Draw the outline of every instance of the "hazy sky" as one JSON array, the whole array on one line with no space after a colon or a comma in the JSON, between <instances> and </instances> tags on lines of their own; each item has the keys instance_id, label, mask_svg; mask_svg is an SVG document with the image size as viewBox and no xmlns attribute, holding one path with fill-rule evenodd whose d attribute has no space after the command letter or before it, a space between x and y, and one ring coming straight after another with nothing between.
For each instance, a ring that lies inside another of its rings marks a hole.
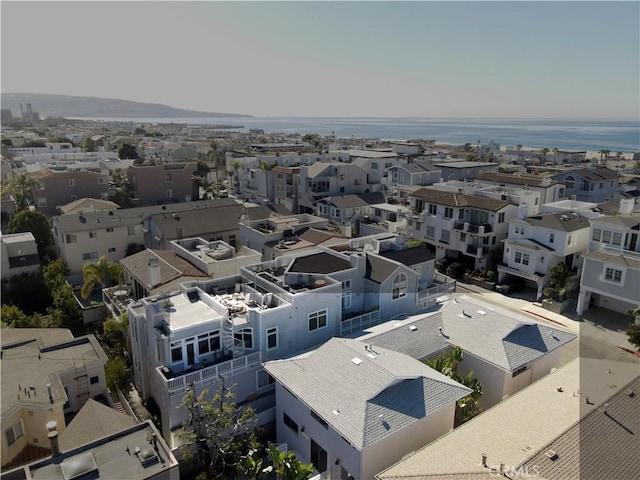
<instances>
[{"instance_id":1,"label":"hazy sky","mask_svg":"<svg viewBox=\"0 0 640 480\"><path fill-rule=\"evenodd\" d=\"M166 104L179 108L260 115L337 116L496 117L639 118L640 98L640 2L620 2L257 2L16 2L1 1L1 88L3 92L32 92L105 97Z\"/></svg>"}]
</instances>

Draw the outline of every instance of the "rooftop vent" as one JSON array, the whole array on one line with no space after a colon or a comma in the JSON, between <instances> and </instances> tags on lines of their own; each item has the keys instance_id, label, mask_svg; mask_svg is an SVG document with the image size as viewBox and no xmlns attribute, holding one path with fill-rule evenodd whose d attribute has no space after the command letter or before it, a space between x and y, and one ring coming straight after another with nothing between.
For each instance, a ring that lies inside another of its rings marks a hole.
<instances>
[{"instance_id":1,"label":"rooftop vent","mask_svg":"<svg viewBox=\"0 0 640 480\"><path fill-rule=\"evenodd\" d=\"M151 446L147 446L141 449L137 446L134 450L137 456L144 467L154 464L158 462L158 458L156 452Z\"/></svg>"},{"instance_id":2,"label":"rooftop vent","mask_svg":"<svg viewBox=\"0 0 640 480\"><path fill-rule=\"evenodd\" d=\"M487 312L483 310L478 310L477 313L481 315L486 315Z\"/></svg>"},{"instance_id":3,"label":"rooftop vent","mask_svg":"<svg viewBox=\"0 0 640 480\"><path fill-rule=\"evenodd\" d=\"M548 458L552 460L556 460L558 457L558 455L556 451L550 449L546 451L545 454Z\"/></svg>"},{"instance_id":4,"label":"rooftop vent","mask_svg":"<svg viewBox=\"0 0 640 480\"><path fill-rule=\"evenodd\" d=\"M412 325L408 327L409 331L411 331L412 332L417 330L418 328L414 325Z\"/></svg>"}]
</instances>

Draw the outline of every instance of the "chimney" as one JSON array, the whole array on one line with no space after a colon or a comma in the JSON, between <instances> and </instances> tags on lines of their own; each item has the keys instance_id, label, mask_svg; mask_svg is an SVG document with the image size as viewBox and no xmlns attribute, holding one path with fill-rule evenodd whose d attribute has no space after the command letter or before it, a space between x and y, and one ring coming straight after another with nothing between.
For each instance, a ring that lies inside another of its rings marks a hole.
<instances>
[{"instance_id":1,"label":"chimney","mask_svg":"<svg viewBox=\"0 0 640 480\"><path fill-rule=\"evenodd\" d=\"M623 214L630 213L633 211L634 203L634 199L632 198L620 198L619 207L619 213Z\"/></svg>"},{"instance_id":2,"label":"chimney","mask_svg":"<svg viewBox=\"0 0 640 480\"><path fill-rule=\"evenodd\" d=\"M49 438L52 454L52 458L60 455L57 427L57 421L50 421L46 423L47 432L48 430L47 437Z\"/></svg>"},{"instance_id":3,"label":"chimney","mask_svg":"<svg viewBox=\"0 0 640 480\"><path fill-rule=\"evenodd\" d=\"M148 260L148 271L149 283L150 287L155 287L161 283L161 279L159 262L158 258L155 257Z\"/></svg>"}]
</instances>

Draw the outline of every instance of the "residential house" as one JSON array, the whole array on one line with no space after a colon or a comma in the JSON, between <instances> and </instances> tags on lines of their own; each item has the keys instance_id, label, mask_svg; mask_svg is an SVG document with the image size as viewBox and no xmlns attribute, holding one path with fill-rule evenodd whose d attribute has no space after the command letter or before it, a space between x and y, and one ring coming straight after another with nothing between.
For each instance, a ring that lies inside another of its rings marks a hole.
<instances>
[{"instance_id":1,"label":"residential house","mask_svg":"<svg viewBox=\"0 0 640 480\"><path fill-rule=\"evenodd\" d=\"M453 159L450 161L435 161L430 164L434 167L440 169L441 173L441 177L444 181L453 180L462 181L476 177L479 174L487 172L496 172L500 164L493 162L484 162L462 161L457 159Z\"/></svg>"},{"instance_id":2,"label":"residential house","mask_svg":"<svg viewBox=\"0 0 640 480\"><path fill-rule=\"evenodd\" d=\"M565 196L581 201L599 203L614 199L617 199L618 194L621 189L620 180L621 176L615 171L604 168L585 168L577 170L574 169L553 175L551 178L559 183L563 183L565 187Z\"/></svg>"},{"instance_id":3,"label":"residential house","mask_svg":"<svg viewBox=\"0 0 640 480\"><path fill-rule=\"evenodd\" d=\"M108 210L116 210L120 208L120 206L114 202L107 200L92 198L82 198L64 205L59 206L58 209L60 214L67 214L71 213L80 214L86 212L90 212Z\"/></svg>"},{"instance_id":4,"label":"residential house","mask_svg":"<svg viewBox=\"0 0 640 480\"><path fill-rule=\"evenodd\" d=\"M64 431L59 437L55 422L47 425L51 427L48 444L52 447L53 455L43 459L4 473L0 476L1 480L34 480L38 479L57 480L65 480L81 478L102 478L136 480L174 480L180 477L178 462L151 419L136 425L121 428L114 432L82 443L70 449L62 448ZM87 429L78 432L82 437L87 437ZM86 424L86 428L91 432L90 428L95 428L95 424ZM100 409L99 414L104 415L105 411Z\"/></svg>"},{"instance_id":5,"label":"residential house","mask_svg":"<svg viewBox=\"0 0 640 480\"><path fill-rule=\"evenodd\" d=\"M347 236L357 236L359 229L359 224L363 217L367 215L373 214L372 204L385 203L385 195L381 192L366 193L334 196L330 196L319 199L316 203L317 213L319 217L325 218L335 225L343 227L343 233Z\"/></svg>"},{"instance_id":6,"label":"residential house","mask_svg":"<svg viewBox=\"0 0 640 480\"><path fill-rule=\"evenodd\" d=\"M423 247L408 249L397 237L388 235L384 238L370 239L366 251L355 242L341 252L328 249L298 257L282 256L273 260L241 268L241 274L212 280L183 282L177 290L128 304L130 338L134 380L143 398L153 398L160 408L165 437L173 447L177 444L171 432L186 420L186 412L178 408L189 384L199 392L205 387L212 393L220 384L220 375L224 373L227 384L233 384L236 401L246 402L257 410L260 425L274 421L273 381L264 373L261 362L288 357L316 347L333 337L352 333L404 312L412 312L434 304L437 297L451 291L455 285L437 283L433 277L433 256Z\"/></svg>"},{"instance_id":7,"label":"residential house","mask_svg":"<svg viewBox=\"0 0 640 480\"><path fill-rule=\"evenodd\" d=\"M315 210L317 201L330 196L366 193L373 190L371 185L369 185L366 171L356 165L333 162L323 162L300 167L298 202L301 211L311 212Z\"/></svg>"},{"instance_id":8,"label":"residential house","mask_svg":"<svg viewBox=\"0 0 640 480\"><path fill-rule=\"evenodd\" d=\"M604 478L632 478L637 475L639 465L637 453L640 441L635 433L640 427L640 421L637 412L640 405L638 369L638 361L622 362L583 357L574 360L432 443L413 453L375 476L380 480L414 479L453 480L466 479L489 480L493 478L597 479Z\"/></svg>"},{"instance_id":9,"label":"residential house","mask_svg":"<svg viewBox=\"0 0 640 480\"><path fill-rule=\"evenodd\" d=\"M601 307L623 313L640 307L640 298L638 291L640 280L640 212L629 212L616 215L606 215L591 219L591 233L589 250L584 259L577 309L577 313L581 315L591 306Z\"/></svg>"},{"instance_id":10,"label":"residential house","mask_svg":"<svg viewBox=\"0 0 640 480\"><path fill-rule=\"evenodd\" d=\"M388 203L372 204L370 213L361 217L358 232L359 236L366 236L381 233L399 233L406 234L407 230L408 220L411 214L411 210L405 206Z\"/></svg>"},{"instance_id":11,"label":"residential house","mask_svg":"<svg viewBox=\"0 0 640 480\"><path fill-rule=\"evenodd\" d=\"M396 197L402 202L406 204L406 195L402 195L403 191L397 187L425 186L434 184L440 181L442 174L439 169L426 163L403 163L387 168L385 177L381 180L385 187L385 191L388 195Z\"/></svg>"},{"instance_id":12,"label":"residential house","mask_svg":"<svg viewBox=\"0 0 640 480\"><path fill-rule=\"evenodd\" d=\"M195 162L178 162L166 163L160 162L155 159L150 159L143 162L134 164L127 169L128 184L133 188L134 195L138 206L145 206L168 203L189 202L198 199L198 187L195 180L194 174L197 166Z\"/></svg>"},{"instance_id":13,"label":"residential house","mask_svg":"<svg viewBox=\"0 0 640 480\"><path fill-rule=\"evenodd\" d=\"M505 200L501 200L456 193L443 192L426 187L412 193L409 197L410 205L415 215L409 221L408 232L413 238L423 241L435 248L436 258L450 257L458 258L473 268L479 270L486 268L489 252L497 246L500 241L507 237L509 221L517 216L518 207Z\"/></svg>"},{"instance_id":14,"label":"residential house","mask_svg":"<svg viewBox=\"0 0 640 480\"><path fill-rule=\"evenodd\" d=\"M40 269L40 261L36 242L32 233L28 232L12 234L4 234L0 233L1 263L1 272L2 278L7 280L15 276L27 273L37 273Z\"/></svg>"},{"instance_id":15,"label":"residential house","mask_svg":"<svg viewBox=\"0 0 640 480\"><path fill-rule=\"evenodd\" d=\"M37 182L31 189L36 208L48 216L58 215L58 207L83 198L99 198L107 201L109 197L108 175L99 171L80 169L67 169L61 170L46 168L33 174L33 179Z\"/></svg>"},{"instance_id":16,"label":"residential house","mask_svg":"<svg viewBox=\"0 0 640 480\"><path fill-rule=\"evenodd\" d=\"M312 463L315 471L327 478L371 479L377 472L399 460L405 455L443 435L453 428L456 401L468 394L470 390L409 356L382 348L371 348L366 343L355 340L334 338L311 353L289 359L266 362L264 368L276 381L276 427L278 444L286 444L303 463Z\"/></svg>"},{"instance_id":17,"label":"residential house","mask_svg":"<svg viewBox=\"0 0 640 480\"><path fill-rule=\"evenodd\" d=\"M278 165L272 168L272 172L275 176L273 184L274 190L273 203L277 205L282 205L291 212L297 212L298 188L300 167L287 167Z\"/></svg>"},{"instance_id":18,"label":"residential house","mask_svg":"<svg viewBox=\"0 0 640 480\"><path fill-rule=\"evenodd\" d=\"M482 386L483 394L479 402L482 410L486 410L548 374L561 363L564 347L576 338L574 334L561 329L541 324L531 317L508 310L488 301L469 296L459 296L451 301L446 301L438 311L425 314L418 314L369 328L366 335L357 338L372 345L400 352L419 360L433 359L448 349L459 346L463 352L463 359L458 366L458 374L466 375L473 371Z\"/></svg>"},{"instance_id":19,"label":"residential house","mask_svg":"<svg viewBox=\"0 0 640 480\"><path fill-rule=\"evenodd\" d=\"M68 329L44 329L8 328L2 330L1 345L2 360L1 364L2 454L3 467L20 455L29 458L29 451L49 445L46 423L54 420L64 431L66 414L79 411L88 399L104 394L107 390L105 373L106 355L93 334L74 338Z\"/></svg>"},{"instance_id":20,"label":"residential house","mask_svg":"<svg viewBox=\"0 0 640 480\"><path fill-rule=\"evenodd\" d=\"M520 189L527 189L540 193L540 205L543 205L561 200L568 196L565 192L565 187L563 183L556 181L549 177L543 176L538 176L516 173L518 174L510 174L493 172L491 173L480 173L474 176L474 180L482 182L484 184L490 183L502 187L506 187Z\"/></svg>"},{"instance_id":21,"label":"residential house","mask_svg":"<svg viewBox=\"0 0 640 480\"><path fill-rule=\"evenodd\" d=\"M583 264L584 256L588 249L590 226L588 219L576 213L565 212L544 214L518 219L514 219L509 222L509 231L508 238L504 240L503 264L498 266L498 281L509 283L508 279L512 276L520 277L537 289L536 298L540 298L544 289L551 277L551 269L559 263L564 263L570 269L579 272Z\"/></svg>"}]
</instances>

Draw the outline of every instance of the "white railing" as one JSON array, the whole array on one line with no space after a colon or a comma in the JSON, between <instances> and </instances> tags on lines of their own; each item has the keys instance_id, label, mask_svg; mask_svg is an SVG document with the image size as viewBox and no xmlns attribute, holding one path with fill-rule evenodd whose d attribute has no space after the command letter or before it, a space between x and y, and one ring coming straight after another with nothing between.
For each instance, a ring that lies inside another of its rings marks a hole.
<instances>
[{"instance_id":1,"label":"white railing","mask_svg":"<svg viewBox=\"0 0 640 480\"><path fill-rule=\"evenodd\" d=\"M499 265L497 268L498 272L502 272L508 274L513 275L535 281L537 281L545 277L540 275L533 273L528 272L503 265Z\"/></svg>"},{"instance_id":2,"label":"white railing","mask_svg":"<svg viewBox=\"0 0 640 480\"><path fill-rule=\"evenodd\" d=\"M215 380L221 375L225 375L232 376L241 373L261 364L261 352L255 352L245 356L234 359L208 367L181 375L171 379L167 379L162 372L162 366L156 367L156 372L159 377L161 386L163 383L168 392L170 397L184 393L186 387L192 383L198 386L205 382L210 383L212 379Z\"/></svg>"},{"instance_id":3,"label":"white railing","mask_svg":"<svg viewBox=\"0 0 640 480\"><path fill-rule=\"evenodd\" d=\"M435 301L436 298L443 295L454 292L456 287L456 281L446 283L442 284L433 286L424 290L418 291L416 297L416 303L421 303Z\"/></svg>"},{"instance_id":4,"label":"white railing","mask_svg":"<svg viewBox=\"0 0 640 480\"><path fill-rule=\"evenodd\" d=\"M340 332L340 336L345 336L355 332L361 331L368 327L376 325L380 323L379 309L375 311L369 312L358 316L346 319L341 321Z\"/></svg>"}]
</instances>

